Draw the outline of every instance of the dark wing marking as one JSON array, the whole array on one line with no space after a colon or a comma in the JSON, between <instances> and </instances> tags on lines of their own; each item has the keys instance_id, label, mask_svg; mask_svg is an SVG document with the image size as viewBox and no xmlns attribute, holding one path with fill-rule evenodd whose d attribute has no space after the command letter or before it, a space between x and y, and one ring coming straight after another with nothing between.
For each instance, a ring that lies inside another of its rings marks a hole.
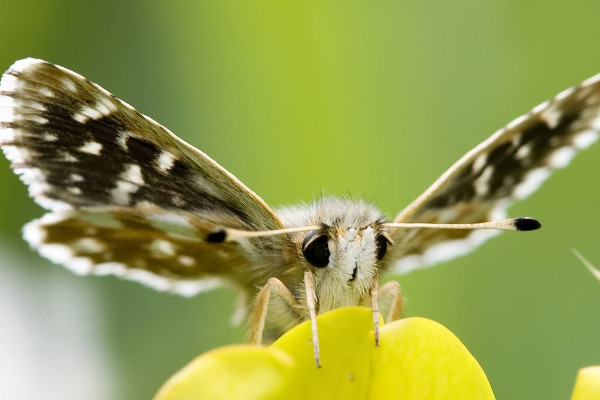
<instances>
[{"instance_id":1,"label":"dark wing marking","mask_svg":"<svg viewBox=\"0 0 600 400\"><path fill-rule=\"evenodd\" d=\"M538 188L554 170L565 167L579 150L586 148L597 140L600 127L600 75L596 75L580 84L562 92L553 99L539 105L528 113L516 119L465 155L447 171L426 191L396 217L396 222L471 223L505 218L507 208L514 202L526 197ZM467 253L498 232L484 230L475 231L417 229L398 230L392 233L396 244L393 249L391 269L402 273Z\"/></svg>"}]
</instances>

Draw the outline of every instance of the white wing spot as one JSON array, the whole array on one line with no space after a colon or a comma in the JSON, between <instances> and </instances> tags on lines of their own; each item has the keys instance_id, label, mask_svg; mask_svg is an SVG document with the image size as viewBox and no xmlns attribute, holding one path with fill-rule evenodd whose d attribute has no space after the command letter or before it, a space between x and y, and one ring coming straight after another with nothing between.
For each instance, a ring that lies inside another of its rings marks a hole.
<instances>
[{"instance_id":1,"label":"white wing spot","mask_svg":"<svg viewBox=\"0 0 600 400\"><path fill-rule=\"evenodd\" d=\"M78 275L86 275L90 274L93 270L94 265L92 260L86 257L75 257L63 263L62 263L66 268L70 270L74 273Z\"/></svg>"},{"instance_id":2,"label":"white wing spot","mask_svg":"<svg viewBox=\"0 0 600 400\"><path fill-rule=\"evenodd\" d=\"M95 120L99 119L104 115L100 111L85 104L79 111L79 113L73 114L73 119L78 122L82 124L86 123L89 119Z\"/></svg>"},{"instance_id":3,"label":"white wing spot","mask_svg":"<svg viewBox=\"0 0 600 400\"><path fill-rule=\"evenodd\" d=\"M520 147L515 154L515 158L519 160L525 159L526 158L531 154L532 146L531 144L527 144Z\"/></svg>"},{"instance_id":4,"label":"white wing spot","mask_svg":"<svg viewBox=\"0 0 600 400\"><path fill-rule=\"evenodd\" d=\"M521 143L523 138L522 134L517 134L512 137L511 142L512 147L515 148L519 147Z\"/></svg>"},{"instance_id":5,"label":"white wing spot","mask_svg":"<svg viewBox=\"0 0 600 400\"><path fill-rule=\"evenodd\" d=\"M54 92L50 89L46 87L43 87L39 89L39 92L42 96L52 98L50 97L54 97Z\"/></svg>"},{"instance_id":6,"label":"white wing spot","mask_svg":"<svg viewBox=\"0 0 600 400\"><path fill-rule=\"evenodd\" d=\"M558 106L552 106L542 112L539 116L542 121L551 129L553 129L557 126L560 119L563 113L558 109Z\"/></svg>"},{"instance_id":7,"label":"white wing spot","mask_svg":"<svg viewBox=\"0 0 600 400\"><path fill-rule=\"evenodd\" d=\"M112 112L106 107L106 105L99 101L95 104L95 108L101 115L106 116L108 115Z\"/></svg>"},{"instance_id":8,"label":"white wing spot","mask_svg":"<svg viewBox=\"0 0 600 400\"><path fill-rule=\"evenodd\" d=\"M38 199L38 196L44 196L49 190L50 192L50 185L44 180L45 181L35 182L31 182L29 185L29 195L34 198Z\"/></svg>"},{"instance_id":9,"label":"white wing spot","mask_svg":"<svg viewBox=\"0 0 600 400\"><path fill-rule=\"evenodd\" d=\"M151 242L148 249L157 254L171 256L175 255L176 250L174 245L170 242L166 240L162 239L156 239Z\"/></svg>"},{"instance_id":10,"label":"white wing spot","mask_svg":"<svg viewBox=\"0 0 600 400\"><path fill-rule=\"evenodd\" d=\"M89 274L92 270L93 263L90 259L82 257L75 257L74 254L73 249L66 245L52 243L54 244L43 244L39 246L38 250L40 254L55 263L64 265L67 268L76 274L81 275Z\"/></svg>"},{"instance_id":11,"label":"white wing spot","mask_svg":"<svg viewBox=\"0 0 600 400\"><path fill-rule=\"evenodd\" d=\"M53 142L58 140L58 136L55 134L47 132L46 132L42 135L42 139L46 142Z\"/></svg>"},{"instance_id":12,"label":"white wing spot","mask_svg":"<svg viewBox=\"0 0 600 400\"><path fill-rule=\"evenodd\" d=\"M21 106L24 108L29 108L38 111L43 112L47 110L47 108L42 104L38 102L31 100L23 100L22 98L21 102Z\"/></svg>"},{"instance_id":13,"label":"white wing spot","mask_svg":"<svg viewBox=\"0 0 600 400\"><path fill-rule=\"evenodd\" d=\"M489 190L490 179L493 173L494 169L491 165L488 165L483 171L479 177L474 183L474 189L477 194L481 196L485 196Z\"/></svg>"},{"instance_id":14,"label":"white wing spot","mask_svg":"<svg viewBox=\"0 0 600 400\"><path fill-rule=\"evenodd\" d=\"M106 263L99 264L94 267L94 275L103 276L108 275L112 275L123 278L127 277L128 269L126 265L120 263L114 262L108 262Z\"/></svg>"},{"instance_id":15,"label":"white wing spot","mask_svg":"<svg viewBox=\"0 0 600 400\"><path fill-rule=\"evenodd\" d=\"M27 121L39 123L38 124L44 125L48 123L48 119L45 118L39 115L28 115L27 117Z\"/></svg>"},{"instance_id":16,"label":"white wing spot","mask_svg":"<svg viewBox=\"0 0 600 400\"><path fill-rule=\"evenodd\" d=\"M50 199L43 194L50 189L46 183L45 185L41 185L38 192L34 187L34 185L30 186L29 191L29 195L34 198L36 202L44 208L49 210L56 211L61 211L72 210L73 206L65 202L63 202L58 200Z\"/></svg>"},{"instance_id":17,"label":"white wing spot","mask_svg":"<svg viewBox=\"0 0 600 400\"><path fill-rule=\"evenodd\" d=\"M80 188L71 186L73 187L67 187L67 191L72 194L75 195L80 195L82 192Z\"/></svg>"},{"instance_id":18,"label":"white wing spot","mask_svg":"<svg viewBox=\"0 0 600 400\"><path fill-rule=\"evenodd\" d=\"M21 179L25 184L30 185L38 183L45 183L45 174L41 169L32 167L30 168L17 168L13 171L19 175Z\"/></svg>"},{"instance_id":19,"label":"white wing spot","mask_svg":"<svg viewBox=\"0 0 600 400\"><path fill-rule=\"evenodd\" d=\"M103 147L100 143L93 141L89 141L79 148L78 151L94 155L100 155L101 151Z\"/></svg>"},{"instance_id":20,"label":"white wing spot","mask_svg":"<svg viewBox=\"0 0 600 400\"><path fill-rule=\"evenodd\" d=\"M119 133L116 140L117 144L124 150L127 151L128 149L127 144L127 140L130 136L134 136L132 132L128 131L121 131L123 132L119 132Z\"/></svg>"},{"instance_id":21,"label":"white wing spot","mask_svg":"<svg viewBox=\"0 0 600 400\"><path fill-rule=\"evenodd\" d=\"M144 184L144 182L140 166L135 164L129 164L125 170L120 175L121 180L117 181L117 186L110 192L114 202L121 205L129 205L130 199L130 195L138 190L140 186Z\"/></svg>"},{"instance_id":22,"label":"white wing spot","mask_svg":"<svg viewBox=\"0 0 600 400\"><path fill-rule=\"evenodd\" d=\"M144 182L140 166L135 164L129 164L126 170L121 174L121 178L135 184L142 185L146 182Z\"/></svg>"},{"instance_id":23,"label":"white wing spot","mask_svg":"<svg viewBox=\"0 0 600 400\"><path fill-rule=\"evenodd\" d=\"M78 251L82 253L100 253L106 249L106 245L102 243L98 240L94 238L88 237L86 238L82 238L75 241L71 243L71 246Z\"/></svg>"},{"instance_id":24,"label":"white wing spot","mask_svg":"<svg viewBox=\"0 0 600 400\"><path fill-rule=\"evenodd\" d=\"M473 163L472 167L472 171L475 173L479 172L485 165L487 158L487 154L481 154L481 155L477 157Z\"/></svg>"},{"instance_id":25,"label":"white wing spot","mask_svg":"<svg viewBox=\"0 0 600 400\"><path fill-rule=\"evenodd\" d=\"M598 115L594 117L596 118L592 118L590 122L589 121L589 126L595 130L600 130L600 115Z\"/></svg>"},{"instance_id":26,"label":"white wing spot","mask_svg":"<svg viewBox=\"0 0 600 400\"><path fill-rule=\"evenodd\" d=\"M182 255L178 257L178 261L181 265L189 267L191 267L195 265L195 261L192 257L184 255Z\"/></svg>"},{"instance_id":27,"label":"white wing spot","mask_svg":"<svg viewBox=\"0 0 600 400\"><path fill-rule=\"evenodd\" d=\"M32 246L37 247L45 241L47 237L47 231L41 227L44 222L43 218L40 220L35 220L27 224L23 228L23 236L26 241ZM49 215L54 215L52 214L46 214Z\"/></svg>"},{"instance_id":28,"label":"white wing spot","mask_svg":"<svg viewBox=\"0 0 600 400\"><path fill-rule=\"evenodd\" d=\"M178 281L174 282L170 290L173 292L183 296L190 297L195 295L200 292L210 290L223 284L221 280L217 278L211 278L209 279L205 279L193 281L190 280L186 281Z\"/></svg>"},{"instance_id":29,"label":"white wing spot","mask_svg":"<svg viewBox=\"0 0 600 400\"><path fill-rule=\"evenodd\" d=\"M3 146L3 150L6 156L11 162L16 164L29 162L31 156L30 152L26 148L10 145L8 146Z\"/></svg>"},{"instance_id":30,"label":"white wing spot","mask_svg":"<svg viewBox=\"0 0 600 400\"><path fill-rule=\"evenodd\" d=\"M146 285L156 290L163 291L169 290L172 286L172 283L168 280L162 277L145 270L139 269L133 269L129 271L127 278L128 279L136 281Z\"/></svg>"},{"instance_id":31,"label":"white wing spot","mask_svg":"<svg viewBox=\"0 0 600 400\"><path fill-rule=\"evenodd\" d=\"M84 177L78 174L74 173L70 175L70 181L76 183L76 182L80 182L84 181Z\"/></svg>"},{"instance_id":32,"label":"white wing spot","mask_svg":"<svg viewBox=\"0 0 600 400\"><path fill-rule=\"evenodd\" d=\"M6 128L1 130L0 131L0 145L3 145L14 142L15 138L21 137L24 135L23 134L20 130L11 128ZM2 117L0 115L0 121L3 121ZM0 112L1 114L1 109Z\"/></svg>"},{"instance_id":33,"label":"white wing spot","mask_svg":"<svg viewBox=\"0 0 600 400\"><path fill-rule=\"evenodd\" d=\"M108 97L100 97L98 100L97 104L99 105L101 104L103 109L107 110L106 114L104 115L107 115L117 110L118 108L116 104ZM109 96L108 92L107 91L107 96Z\"/></svg>"},{"instance_id":34,"label":"white wing spot","mask_svg":"<svg viewBox=\"0 0 600 400\"><path fill-rule=\"evenodd\" d=\"M171 153L167 151L163 151L157 159L156 163L159 169L164 172L168 172L173 166L176 160L175 156Z\"/></svg>"},{"instance_id":35,"label":"white wing spot","mask_svg":"<svg viewBox=\"0 0 600 400\"><path fill-rule=\"evenodd\" d=\"M130 199L130 195L138 190L139 186L130 182L121 180L117 182L117 186L111 190L111 196L113 200L116 204L123 205L129 205Z\"/></svg>"},{"instance_id":36,"label":"white wing spot","mask_svg":"<svg viewBox=\"0 0 600 400\"><path fill-rule=\"evenodd\" d=\"M69 162L77 162L79 161L76 157L71 154L67 152L63 151L64 152L60 152L60 159L62 159L62 161Z\"/></svg>"},{"instance_id":37,"label":"white wing spot","mask_svg":"<svg viewBox=\"0 0 600 400\"><path fill-rule=\"evenodd\" d=\"M2 76L1 85L2 83L2 88L5 93L14 93L21 90L26 86L24 82L15 76L11 74L6 74L6 73ZM13 70L14 65L10 70Z\"/></svg>"},{"instance_id":38,"label":"white wing spot","mask_svg":"<svg viewBox=\"0 0 600 400\"><path fill-rule=\"evenodd\" d=\"M573 142L574 146L579 149L585 149L598 140L598 132L591 130L584 130L578 134L574 137Z\"/></svg>"},{"instance_id":39,"label":"white wing spot","mask_svg":"<svg viewBox=\"0 0 600 400\"><path fill-rule=\"evenodd\" d=\"M18 106L16 102L12 97L5 95L0 96L0 121L7 123L13 122L17 120L17 115L15 114L15 110ZM4 78L1 85L4 87Z\"/></svg>"},{"instance_id":40,"label":"white wing spot","mask_svg":"<svg viewBox=\"0 0 600 400\"><path fill-rule=\"evenodd\" d=\"M562 168L567 166L576 153L576 149L569 147L563 147L552 154L549 160L550 165L555 168Z\"/></svg>"},{"instance_id":41,"label":"white wing spot","mask_svg":"<svg viewBox=\"0 0 600 400\"><path fill-rule=\"evenodd\" d=\"M63 85L68 91L75 92L77 91L76 85L74 83L71 79L67 77L63 77L62 79L62 83Z\"/></svg>"},{"instance_id":42,"label":"white wing spot","mask_svg":"<svg viewBox=\"0 0 600 400\"><path fill-rule=\"evenodd\" d=\"M116 106L113 102L108 99L104 97L100 97L96 103L95 102L95 107L102 116L107 116L117 110Z\"/></svg>"}]
</instances>

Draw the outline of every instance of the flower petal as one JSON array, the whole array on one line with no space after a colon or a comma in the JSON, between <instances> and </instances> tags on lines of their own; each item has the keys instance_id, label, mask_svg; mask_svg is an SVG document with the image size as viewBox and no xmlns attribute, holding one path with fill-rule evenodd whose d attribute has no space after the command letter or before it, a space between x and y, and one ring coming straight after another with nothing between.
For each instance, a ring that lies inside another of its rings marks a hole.
<instances>
[{"instance_id":1,"label":"flower petal","mask_svg":"<svg viewBox=\"0 0 600 400\"><path fill-rule=\"evenodd\" d=\"M591 366L580 369L576 379L575 387L572 395L571 400L596 400L600 399L600 366Z\"/></svg>"},{"instance_id":2,"label":"flower petal","mask_svg":"<svg viewBox=\"0 0 600 400\"><path fill-rule=\"evenodd\" d=\"M494 399L493 393L485 374L475 359L457 337L439 323L422 318L406 318L387 325L383 328L381 339L381 347L373 350L373 363L370 399L418 399L422 400L461 399Z\"/></svg>"},{"instance_id":3,"label":"flower petal","mask_svg":"<svg viewBox=\"0 0 600 400\"><path fill-rule=\"evenodd\" d=\"M322 368L317 368L314 357L310 322L302 323L285 334L268 348L256 346L229 346L209 352L197 358L166 382L154 400L227 399L326 399L330 398L365 399L441 400L446 399L495 399L484 372L470 353L452 333L438 323L422 318L406 318L381 327L381 347L375 347L372 310L362 307L348 307L326 313L318 317L318 324Z\"/></svg>"},{"instance_id":4,"label":"flower petal","mask_svg":"<svg viewBox=\"0 0 600 400\"><path fill-rule=\"evenodd\" d=\"M373 333L373 321L371 309L363 307L347 307L324 313L318 317L318 329L321 354L321 368L316 367L313 350L310 321L305 322L290 330L274 343L270 347L286 351L297 363L297 377L300 383L299 390L303 391L306 399L327 399L331 398L352 399L365 399L369 389L371 352L375 347L375 341Z\"/></svg>"},{"instance_id":5,"label":"flower petal","mask_svg":"<svg viewBox=\"0 0 600 400\"><path fill-rule=\"evenodd\" d=\"M275 399L288 398L293 361L288 355L283 352L265 347L240 345L223 347L206 353L198 357L169 379L161 388L153 400L229 399Z\"/></svg>"}]
</instances>

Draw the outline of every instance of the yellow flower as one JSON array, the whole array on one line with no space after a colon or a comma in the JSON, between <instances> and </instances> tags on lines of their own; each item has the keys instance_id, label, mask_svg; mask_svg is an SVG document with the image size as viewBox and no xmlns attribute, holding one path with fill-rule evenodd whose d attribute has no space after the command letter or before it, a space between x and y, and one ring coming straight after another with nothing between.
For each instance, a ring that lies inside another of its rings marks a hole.
<instances>
[{"instance_id":1,"label":"yellow flower","mask_svg":"<svg viewBox=\"0 0 600 400\"><path fill-rule=\"evenodd\" d=\"M245 345L223 347L201 355L167 381L156 396L155 400L230 399L327 399L332 398L355 399L418 399L422 400L445 399L494 399L493 392L481 367L460 341L448 330L436 322L422 318L406 318L381 327L381 347L374 345L372 314L370 308L348 307L326 313L318 317L322 369L315 366L312 346L310 324L305 322L292 329L269 347Z\"/></svg>"},{"instance_id":2,"label":"yellow flower","mask_svg":"<svg viewBox=\"0 0 600 400\"><path fill-rule=\"evenodd\" d=\"M571 400L600 400L600 366L592 366L590 367L582 368L578 373L574 390L572 395Z\"/></svg>"}]
</instances>

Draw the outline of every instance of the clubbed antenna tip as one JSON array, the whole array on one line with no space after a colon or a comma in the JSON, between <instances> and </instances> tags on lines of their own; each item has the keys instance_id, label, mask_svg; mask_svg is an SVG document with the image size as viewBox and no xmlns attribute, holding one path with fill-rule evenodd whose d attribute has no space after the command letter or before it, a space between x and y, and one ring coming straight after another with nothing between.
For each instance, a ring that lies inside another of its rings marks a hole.
<instances>
[{"instance_id":1,"label":"clubbed antenna tip","mask_svg":"<svg viewBox=\"0 0 600 400\"><path fill-rule=\"evenodd\" d=\"M514 225L517 231L530 231L539 229L542 225L539 221L533 218L523 217L519 217L521 218L515 218L514 221Z\"/></svg>"}]
</instances>

